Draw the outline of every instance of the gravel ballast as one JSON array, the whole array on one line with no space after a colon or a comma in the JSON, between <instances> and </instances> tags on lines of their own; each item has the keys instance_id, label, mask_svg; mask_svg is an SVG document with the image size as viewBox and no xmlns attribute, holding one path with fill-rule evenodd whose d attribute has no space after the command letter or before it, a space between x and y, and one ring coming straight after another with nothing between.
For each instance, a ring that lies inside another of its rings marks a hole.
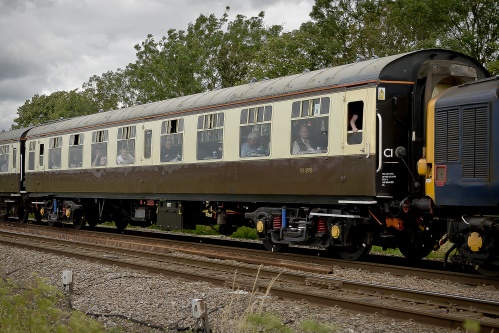
<instances>
[{"instance_id":1,"label":"gravel ballast","mask_svg":"<svg viewBox=\"0 0 499 333\"><path fill-rule=\"evenodd\" d=\"M215 286L205 282L197 282L108 265L4 245L0 244L1 277L21 282L35 275L46 278L48 284L57 286L62 290L62 270L69 270L73 272L74 285L71 300L73 307L84 312L105 315L96 318L108 328L122 326L124 332L158 332L162 331L122 318L129 317L141 323L164 327L167 332L176 332L176 328L195 327L196 321L192 316L191 299L202 298L206 302L209 314L209 321L213 332L246 332L238 327L245 313L261 311L279 316L284 324L299 332L300 323L308 319L337 328L336 332L357 333L412 332L464 332L464 330L450 330L427 326L411 321L400 321L374 314L362 314L335 308L322 307L299 301L283 300L271 295L258 295L248 292ZM457 294L470 293L477 297L481 294L486 294L488 299L499 299L499 293L495 288L486 286L464 288L454 283L443 281L425 281L421 279L396 277L385 274L368 273L364 271L335 268L334 277L363 281L380 281L381 284L419 286L426 290L460 290Z\"/></svg>"}]
</instances>

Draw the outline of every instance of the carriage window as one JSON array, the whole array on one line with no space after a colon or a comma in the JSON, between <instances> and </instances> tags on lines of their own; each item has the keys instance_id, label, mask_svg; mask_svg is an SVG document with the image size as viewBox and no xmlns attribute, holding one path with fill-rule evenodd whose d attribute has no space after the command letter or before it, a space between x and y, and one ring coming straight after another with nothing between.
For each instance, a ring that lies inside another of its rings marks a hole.
<instances>
[{"instance_id":1,"label":"carriage window","mask_svg":"<svg viewBox=\"0 0 499 333\"><path fill-rule=\"evenodd\" d=\"M59 169L61 166L61 153L62 141L62 137L55 137L49 139L49 161L48 168L51 169Z\"/></svg>"},{"instance_id":2,"label":"carriage window","mask_svg":"<svg viewBox=\"0 0 499 333\"><path fill-rule=\"evenodd\" d=\"M39 166L43 166L44 164L44 159L43 161L44 155L44 144L40 144L39 147Z\"/></svg>"},{"instance_id":3,"label":"carriage window","mask_svg":"<svg viewBox=\"0 0 499 333\"><path fill-rule=\"evenodd\" d=\"M118 129L117 154L116 164L121 165L127 165L135 163L135 144L136 130L136 126L128 126L126 127L122 127Z\"/></svg>"},{"instance_id":4,"label":"carriage window","mask_svg":"<svg viewBox=\"0 0 499 333\"><path fill-rule=\"evenodd\" d=\"M36 142L34 141L30 141L29 144L29 157L28 166L28 170L34 170L35 160L35 154Z\"/></svg>"},{"instance_id":5,"label":"carriage window","mask_svg":"<svg viewBox=\"0 0 499 333\"><path fill-rule=\"evenodd\" d=\"M107 166L107 152L108 134L108 130L102 130L100 131L96 131L92 132L92 138L91 153L92 161L91 163L92 167L96 167Z\"/></svg>"},{"instance_id":6,"label":"carriage window","mask_svg":"<svg viewBox=\"0 0 499 333\"><path fill-rule=\"evenodd\" d=\"M328 129L330 100L327 96L323 98L319 98L294 102L292 106L292 112L291 131L292 135L291 142L291 154L317 154L327 152L328 146Z\"/></svg>"},{"instance_id":7,"label":"carriage window","mask_svg":"<svg viewBox=\"0 0 499 333\"><path fill-rule=\"evenodd\" d=\"M363 117L364 101L356 101L354 102L349 102L348 107L347 130L347 143L350 145L361 144L362 142Z\"/></svg>"},{"instance_id":8,"label":"carriage window","mask_svg":"<svg viewBox=\"0 0 499 333\"><path fill-rule=\"evenodd\" d=\"M69 149L68 164L69 168L78 168L82 167L83 155L83 134L72 134L74 135L70 135Z\"/></svg>"},{"instance_id":9,"label":"carriage window","mask_svg":"<svg viewBox=\"0 0 499 333\"><path fill-rule=\"evenodd\" d=\"M183 132L183 119L175 119L171 120L163 121L162 125L161 136L161 156L160 158L161 162L175 162L182 161ZM204 125L204 119L202 123Z\"/></svg>"},{"instance_id":10,"label":"carriage window","mask_svg":"<svg viewBox=\"0 0 499 333\"><path fill-rule=\"evenodd\" d=\"M144 158L147 159L151 158L152 140L152 130L144 130Z\"/></svg>"},{"instance_id":11,"label":"carriage window","mask_svg":"<svg viewBox=\"0 0 499 333\"><path fill-rule=\"evenodd\" d=\"M12 168L15 169L17 168L17 148L15 147L13 147L12 152Z\"/></svg>"},{"instance_id":12,"label":"carriage window","mask_svg":"<svg viewBox=\"0 0 499 333\"><path fill-rule=\"evenodd\" d=\"M5 173L8 172L9 154L9 145L4 145L0 146L0 171L1 173Z\"/></svg>"},{"instance_id":13,"label":"carriage window","mask_svg":"<svg viewBox=\"0 0 499 333\"><path fill-rule=\"evenodd\" d=\"M268 156L270 153L270 140L271 130L272 106L264 106L254 108L244 109L241 111L240 124L240 157L255 157Z\"/></svg>"},{"instance_id":14,"label":"carriage window","mask_svg":"<svg viewBox=\"0 0 499 333\"><path fill-rule=\"evenodd\" d=\"M223 152L223 137L224 115L223 113L214 113L211 114L199 116L198 121L197 146L197 159L200 160L221 159Z\"/></svg>"}]
</instances>

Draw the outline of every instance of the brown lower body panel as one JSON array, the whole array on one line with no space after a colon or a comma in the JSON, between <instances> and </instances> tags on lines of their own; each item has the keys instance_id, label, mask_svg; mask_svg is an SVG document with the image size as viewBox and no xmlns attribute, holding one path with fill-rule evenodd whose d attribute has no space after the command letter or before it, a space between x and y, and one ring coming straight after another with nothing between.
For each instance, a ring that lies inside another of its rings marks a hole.
<instances>
[{"instance_id":1,"label":"brown lower body panel","mask_svg":"<svg viewBox=\"0 0 499 333\"><path fill-rule=\"evenodd\" d=\"M134 166L114 168L87 169L28 173L26 177L26 186L28 193L44 193L64 197L64 193L79 194L84 197L90 194L102 197L123 197L140 195L158 197L162 195L205 195L234 198L235 202L237 196L263 196L268 198L281 195L293 197L324 196L358 197L375 195L375 181L376 157L372 154L369 159L364 156L349 156L302 158L271 160L250 160L230 162L219 162L192 164L168 164L149 166Z\"/></svg>"}]
</instances>

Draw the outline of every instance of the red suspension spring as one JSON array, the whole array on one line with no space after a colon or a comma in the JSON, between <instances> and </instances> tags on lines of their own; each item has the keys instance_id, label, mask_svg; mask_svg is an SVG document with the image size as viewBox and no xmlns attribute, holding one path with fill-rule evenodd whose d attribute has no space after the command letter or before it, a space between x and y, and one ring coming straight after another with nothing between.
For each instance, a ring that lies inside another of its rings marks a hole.
<instances>
[{"instance_id":1,"label":"red suspension spring","mask_svg":"<svg viewBox=\"0 0 499 333\"><path fill-rule=\"evenodd\" d=\"M318 218L317 221L317 233L323 233L327 232L328 228L327 227L326 219L324 218Z\"/></svg>"},{"instance_id":2,"label":"red suspension spring","mask_svg":"<svg viewBox=\"0 0 499 333\"><path fill-rule=\"evenodd\" d=\"M278 216L274 216L273 219L273 229L280 229L282 226L282 216L280 215Z\"/></svg>"}]
</instances>

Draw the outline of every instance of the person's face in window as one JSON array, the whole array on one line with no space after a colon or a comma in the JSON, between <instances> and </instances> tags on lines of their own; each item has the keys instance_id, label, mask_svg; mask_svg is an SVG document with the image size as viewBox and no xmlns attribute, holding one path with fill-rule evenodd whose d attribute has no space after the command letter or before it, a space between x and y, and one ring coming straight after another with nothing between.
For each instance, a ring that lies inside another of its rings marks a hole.
<instances>
[{"instance_id":1,"label":"person's face in window","mask_svg":"<svg viewBox=\"0 0 499 333\"><path fill-rule=\"evenodd\" d=\"M308 128L304 126L302 126L299 131L299 134L300 138L305 139L307 139L309 134Z\"/></svg>"},{"instance_id":2,"label":"person's face in window","mask_svg":"<svg viewBox=\"0 0 499 333\"><path fill-rule=\"evenodd\" d=\"M249 146L252 147L255 145L257 140L255 139L257 138L251 137L247 140Z\"/></svg>"},{"instance_id":3,"label":"person's face in window","mask_svg":"<svg viewBox=\"0 0 499 333\"><path fill-rule=\"evenodd\" d=\"M169 150L172 148L172 140L168 139L165 141L165 147L168 151Z\"/></svg>"}]
</instances>

